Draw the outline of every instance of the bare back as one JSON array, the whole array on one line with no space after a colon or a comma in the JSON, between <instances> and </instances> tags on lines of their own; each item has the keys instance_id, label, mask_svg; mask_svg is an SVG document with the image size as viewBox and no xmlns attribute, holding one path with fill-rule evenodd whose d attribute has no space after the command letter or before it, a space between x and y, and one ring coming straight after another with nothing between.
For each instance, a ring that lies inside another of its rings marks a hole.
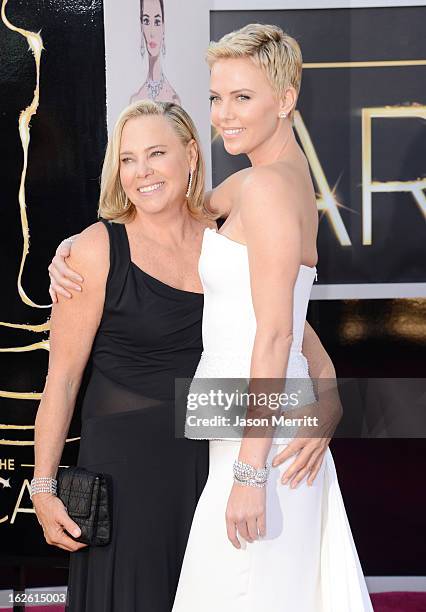
<instances>
[{"instance_id":1,"label":"bare back","mask_svg":"<svg viewBox=\"0 0 426 612\"><path fill-rule=\"evenodd\" d=\"M305 155L297 144L285 158L260 167L267 168L279 177L282 190L283 206L288 205L297 209L301 225L302 239L302 259L301 263L310 267L316 265L318 259L316 245L318 226L318 217L315 192ZM254 179L254 175L257 171L257 167L251 167L233 174L211 192L209 207L217 213L226 218L226 222L222 227L220 232L232 240L245 244L246 239L241 221L241 209L244 205L244 186L250 181ZM265 200L264 205L266 216L268 213L268 206Z\"/></svg>"}]
</instances>

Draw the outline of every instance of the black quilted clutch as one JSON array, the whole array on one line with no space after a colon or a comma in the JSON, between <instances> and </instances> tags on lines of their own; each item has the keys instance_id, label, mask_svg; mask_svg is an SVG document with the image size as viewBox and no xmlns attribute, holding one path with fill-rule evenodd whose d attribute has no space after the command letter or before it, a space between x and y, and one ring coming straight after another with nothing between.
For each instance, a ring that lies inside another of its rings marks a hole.
<instances>
[{"instance_id":1,"label":"black quilted clutch","mask_svg":"<svg viewBox=\"0 0 426 612\"><path fill-rule=\"evenodd\" d=\"M68 468L59 468L57 476L57 494L67 509L69 515L81 529L81 535L77 538L69 534L74 540L94 546L108 544L111 536L111 506L110 501L111 485L104 474L92 472L80 467L72 467Z\"/></svg>"}]
</instances>

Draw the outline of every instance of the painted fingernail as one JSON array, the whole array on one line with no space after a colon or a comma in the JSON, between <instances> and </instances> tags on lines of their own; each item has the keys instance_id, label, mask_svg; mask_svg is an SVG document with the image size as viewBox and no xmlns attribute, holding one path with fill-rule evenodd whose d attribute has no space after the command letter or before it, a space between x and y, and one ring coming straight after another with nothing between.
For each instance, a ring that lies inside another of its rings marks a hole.
<instances>
[{"instance_id":1,"label":"painted fingernail","mask_svg":"<svg viewBox=\"0 0 426 612\"><path fill-rule=\"evenodd\" d=\"M79 286L76 286L76 290L81 292L82 290L83 289Z\"/></svg>"}]
</instances>

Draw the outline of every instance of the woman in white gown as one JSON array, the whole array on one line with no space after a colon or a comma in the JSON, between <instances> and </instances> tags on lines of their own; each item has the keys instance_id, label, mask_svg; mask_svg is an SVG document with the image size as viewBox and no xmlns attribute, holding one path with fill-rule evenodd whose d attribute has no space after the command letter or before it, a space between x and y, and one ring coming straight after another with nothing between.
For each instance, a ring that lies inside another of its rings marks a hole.
<instances>
[{"instance_id":1,"label":"woman in white gown","mask_svg":"<svg viewBox=\"0 0 426 612\"><path fill-rule=\"evenodd\" d=\"M291 122L301 82L302 59L298 43L277 27L252 24L211 44L206 56L211 70L211 119L229 154L248 154L252 167L232 175L211 196L209 206L217 215L228 217L220 231L205 229L199 269L205 295L203 318L203 353L195 377L263 379L308 378L308 364L301 351L307 304L316 273L318 219L315 195L306 159L295 138ZM230 439L211 440L209 478L197 506L187 547L173 612L261 612L364 612L372 609L341 496L331 452L321 439L250 438ZM248 486L232 480L233 461L238 460L259 471L276 457L265 487ZM285 471L288 478L297 473L295 488L281 481ZM299 449L299 464L289 457Z\"/></svg>"}]
</instances>

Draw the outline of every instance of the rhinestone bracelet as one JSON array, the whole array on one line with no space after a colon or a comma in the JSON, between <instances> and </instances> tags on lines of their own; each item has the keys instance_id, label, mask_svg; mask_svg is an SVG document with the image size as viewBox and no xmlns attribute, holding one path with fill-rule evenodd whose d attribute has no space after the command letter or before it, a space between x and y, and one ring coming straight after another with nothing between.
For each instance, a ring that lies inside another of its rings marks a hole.
<instances>
[{"instance_id":1,"label":"rhinestone bracelet","mask_svg":"<svg viewBox=\"0 0 426 612\"><path fill-rule=\"evenodd\" d=\"M39 477L31 479L30 490L30 498L32 499L33 495L39 493L51 493L56 496L57 492L57 480L53 478L49 477Z\"/></svg>"},{"instance_id":2,"label":"rhinestone bracelet","mask_svg":"<svg viewBox=\"0 0 426 612\"><path fill-rule=\"evenodd\" d=\"M270 466L267 462L264 468L257 469L249 464L236 460L233 465L234 481L242 485L261 488L265 486L269 474Z\"/></svg>"}]
</instances>

